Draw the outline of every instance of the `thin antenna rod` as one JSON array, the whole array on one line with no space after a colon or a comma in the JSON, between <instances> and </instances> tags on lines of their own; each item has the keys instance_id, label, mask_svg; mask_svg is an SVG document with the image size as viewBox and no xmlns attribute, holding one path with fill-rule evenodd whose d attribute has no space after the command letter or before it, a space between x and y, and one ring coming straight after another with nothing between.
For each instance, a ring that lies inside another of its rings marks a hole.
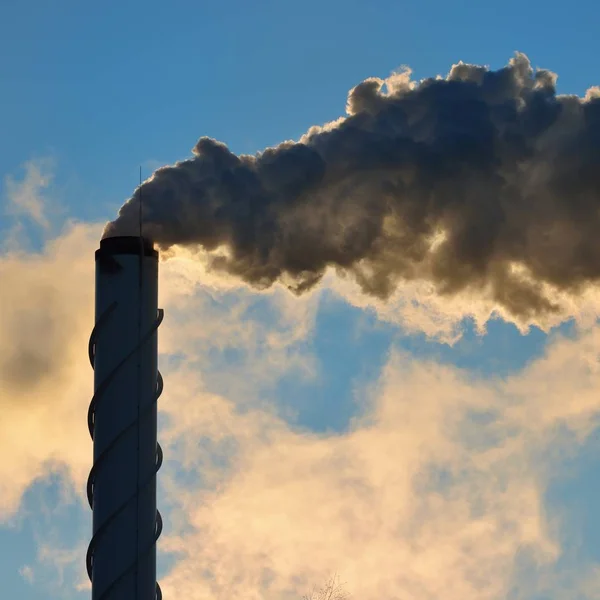
<instances>
[{"instance_id":1,"label":"thin antenna rod","mask_svg":"<svg viewBox=\"0 0 600 600\"><path fill-rule=\"evenodd\" d=\"M140 244L139 267L138 316L138 386L137 409L137 445L136 449L137 461L136 528L136 550L139 554L139 536L140 482L140 450L141 444L140 433L141 406L142 402L141 395L143 377L142 370L142 329L143 309L142 305L144 301L143 290L144 248L144 241L142 237L142 168L140 164L139 171L139 238ZM135 567L135 580L136 600L139 596L139 555Z\"/></svg>"},{"instance_id":2,"label":"thin antenna rod","mask_svg":"<svg viewBox=\"0 0 600 600\"><path fill-rule=\"evenodd\" d=\"M139 171L139 233L140 239L142 236L142 167L140 164Z\"/></svg>"}]
</instances>

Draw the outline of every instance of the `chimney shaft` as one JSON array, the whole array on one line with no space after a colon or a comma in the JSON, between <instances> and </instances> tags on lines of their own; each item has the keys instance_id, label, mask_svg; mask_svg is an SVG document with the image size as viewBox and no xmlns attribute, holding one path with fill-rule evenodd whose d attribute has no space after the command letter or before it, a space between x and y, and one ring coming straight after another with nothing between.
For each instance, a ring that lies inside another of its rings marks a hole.
<instances>
[{"instance_id":1,"label":"chimney shaft","mask_svg":"<svg viewBox=\"0 0 600 600\"><path fill-rule=\"evenodd\" d=\"M158 255L151 242L143 238L126 236L103 239L96 253L96 271L95 326L90 339L90 360L94 369L94 394L88 414L88 423L93 441L94 462L88 481L88 497L93 513L93 536L88 551L87 566L92 585L92 600L153 600L162 597L156 580L156 542L162 526L160 516L156 508L156 474L162 460L162 452L157 442L157 400L162 390L162 379L157 367L157 329L162 319L162 310L158 310Z\"/></svg>"}]
</instances>

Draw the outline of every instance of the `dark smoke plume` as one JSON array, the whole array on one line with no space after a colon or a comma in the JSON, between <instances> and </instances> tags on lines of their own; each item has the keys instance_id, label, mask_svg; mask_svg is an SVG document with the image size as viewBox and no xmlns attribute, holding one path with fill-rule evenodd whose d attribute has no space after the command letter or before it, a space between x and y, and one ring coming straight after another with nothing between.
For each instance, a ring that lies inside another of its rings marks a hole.
<instances>
[{"instance_id":1,"label":"dark smoke plume","mask_svg":"<svg viewBox=\"0 0 600 600\"><path fill-rule=\"evenodd\" d=\"M600 90L590 89L585 98L556 95L556 75L546 70L534 71L525 55L517 53L507 66L497 71L461 63L453 66L447 77L410 82L409 73L397 74L386 80L368 79L350 91L346 109L348 116L329 126L312 128L299 142L286 142L253 156L232 154L224 144L205 137L198 140L191 159L157 170L142 187L144 230L164 250L174 245L197 246L209 251L226 248L226 256L214 254L212 266L236 275L254 286L264 288L283 278L299 293L317 284L329 266L353 276L366 293L387 299L400 281L419 279L433 283L439 294L454 294L463 290L478 291L518 318L531 318L558 309L544 289L576 293L600 279ZM138 215L138 191L120 210L117 220L107 225L103 236L135 234Z\"/></svg>"}]
</instances>

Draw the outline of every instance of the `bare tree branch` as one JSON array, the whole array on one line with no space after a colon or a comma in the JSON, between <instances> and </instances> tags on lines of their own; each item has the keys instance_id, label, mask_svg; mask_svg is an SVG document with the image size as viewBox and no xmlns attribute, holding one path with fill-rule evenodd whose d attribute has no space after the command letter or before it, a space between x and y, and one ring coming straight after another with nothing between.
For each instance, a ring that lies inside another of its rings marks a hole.
<instances>
[{"instance_id":1,"label":"bare tree branch","mask_svg":"<svg viewBox=\"0 0 600 600\"><path fill-rule=\"evenodd\" d=\"M349 600L350 594L343 589L344 583L340 583L337 573L331 577L321 589L317 590L315 585L310 595L304 595L302 600Z\"/></svg>"}]
</instances>

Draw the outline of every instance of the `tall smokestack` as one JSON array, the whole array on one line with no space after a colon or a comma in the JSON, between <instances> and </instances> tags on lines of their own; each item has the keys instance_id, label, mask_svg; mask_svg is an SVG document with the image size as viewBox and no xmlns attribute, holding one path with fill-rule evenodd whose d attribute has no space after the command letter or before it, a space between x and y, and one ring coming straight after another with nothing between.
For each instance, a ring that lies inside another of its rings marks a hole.
<instances>
[{"instance_id":1,"label":"tall smokestack","mask_svg":"<svg viewBox=\"0 0 600 600\"><path fill-rule=\"evenodd\" d=\"M161 517L156 508L156 474L162 461L162 452L157 442L157 400L162 391L162 379L157 367L157 329L164 313L158 307L158 253L148 239L124 236L103 239L95 255L96 271L95 326L90 339L90 360L94 369L94 394L88 413L88 424L93 441L94 462L88 481L88 499L93 512L93 536L88 549L87 568L92 584L92 600L159 600L162 596L156 580L156 543L162 527Z\"/></svg>"},{"instance_id":2,"label":"tall smokestack","mask_svg":"<svg viewBox=\"0 0 600 600\"><path fill-rule=\"evenodd\" d=\"M223 143L201 137L188 159L158 170L142 185L144 210L143 232L153 238L163 252L176 244L202 250L212 268L225 271L260 289L279 281L300 292L317 284L330 267L354 277L367 294L386 299L403 280L422 280L442 296L467 292L490 300L517 320L535 320L559 311L558 301L564 294L577 295L584 286L600 284L600 88L590 88L584 98L556 94L556 75L544 69L534 70L526 56L518 52L506 67L495 71L479 65L454 64L447 76L412 82L409 71L363 81L348 93L346 116L325 126L314 126L297 142L285 142L252 156L233 154ZM118 218L106 227L104 236L125 235L138 225L138 192L121 207Z\"/></svg>"}]
</instances>

